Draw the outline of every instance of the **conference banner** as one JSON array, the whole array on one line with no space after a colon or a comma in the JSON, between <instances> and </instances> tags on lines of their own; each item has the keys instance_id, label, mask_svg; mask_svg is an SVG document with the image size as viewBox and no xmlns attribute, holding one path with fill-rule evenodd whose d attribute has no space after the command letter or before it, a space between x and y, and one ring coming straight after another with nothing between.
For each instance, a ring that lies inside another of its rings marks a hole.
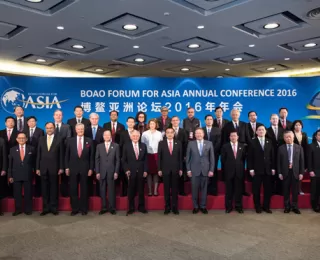
<instances>
[{"instance_id":1,"label":"conference banner","mask_svg":"<svg viewBox=\"0 0 320 260\"><path fill-rule=\"evenodd\" d=\"M224 109L224 118L230 118L230 111L234 108L241 112L241 120L247 122L248 118L247 113L252 110L257 111L258 121L268 126L270 125L269 118L272 113L278 114L279 107L287 107L289 112L288 119L292 121L296 119L303 119L304 129L310 137L320 126L320 77L294 78L164 78L56 78L9 76L1 76L0 81L1 108L0 120L4 129L4 118L13 114L14 106L20 105L24 107L26 116L35 115L38 120L38 126L43 128L45 123L53 120L53 112L57 109L62 109L65 123L68 119L74 117L73 110L74 106L79 105L83 107L87 118L91 112L99 113L101 125L109 120L109 112L113 110L119 111L119 122L125 124L127 116L135 116L138 111L146 112L148 119L160 116L160 108L166 105L169 109L169 116L178 115L182 119L187 116L187 108L192 106L195 110L195 116L200 119L203 126L205 114L214 114L214 110L218 105Z\"/></svg>"}]
</instances>

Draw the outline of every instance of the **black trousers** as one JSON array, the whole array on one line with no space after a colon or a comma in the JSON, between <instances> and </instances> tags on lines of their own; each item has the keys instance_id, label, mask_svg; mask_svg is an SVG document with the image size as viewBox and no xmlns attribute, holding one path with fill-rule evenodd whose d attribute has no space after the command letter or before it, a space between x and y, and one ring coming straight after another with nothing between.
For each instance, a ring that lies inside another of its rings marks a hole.
<instances>
[{"instance_id":1,"label":"black trousers","mask_svg":"<svg viewBox=\"0 0 320 260\"><path fill-rule=\"evenodd\" d=\"M218 164L219 156L215 155L215 159L214 176L211 178L209 178L208 183L207 194L210 195L215 195L215 197L218 193Z\"/></svg>"},{"instance_id":2,"label":"black trousers","mask_svg":"<svg viewBox=\"0 0 320 260\"><path fill-rule=\"evenodd\" d=\"M99 183L100 189L101 205L102 210L106 210L107 209L107 205L106 190L107 188L108 194L109 211L112 210L116 210L116 196L115 181L113 178L113 173L112 176L108 177L107 176L103 179L100 179Z\"/></svg>"},{"instance_id":3,"label":"black trousers","mask_svg":"<svg viewBox=\"0 0 320 260\"><path fill-rule=\"evenodd\" d=\"M88 186L87 188L88 181L88 177L87 173L72 173L71 171L70 176L70 199L72 210L72 211L77 212L79 211L84 212L88 212ZM80 182L80 199L78 196L78 185Z\"/></svg>"},{"instance_id":4,"label":"black trousers","mask_svg":"<svg viewBox=\"0 0 320 260\"><path fill-rule=\"evenodd\" d=\"M320 200L320 176L310 177L311 181L311 204L313 209L315 209L319 207L320 203L319 198Z\"/></svg>"},{"instance_id":5,"label":"black trousers","mask_svg":"<svg viewBox=\"0 0 320 260\"><path fill-rule=\"evenodd\" d=\"M138 191L138 209L145 209L145 198L144 194L145 178L143 178L143 173L137 173L139 172L132 174L132 172L128 181L128 195L129 209L131 210L135 210L135 196Z\"/></svg>"},{"instance_id":6,"label":"black trousers","mask_svg":"<svg viewBox=\"0 0 320 260\"><path fill-rule=\"evenodd\" d=\"M128 179L125 173L121 170L120 171L119 178L122 185L121 195L123 196L127 196L128 186Z\"/></svg>"},{"instance_id":7,"label":"black trousers","mask_svg":"<svg viewBox=\"0 0 320 260\"><path fill-rule=\"evenodd\" d=\"M31 212L32 212L32 181L14 181L13 186L13 192L15 203L15 211L18 212L22 212L22 186L24 189L24 212L28 213Z\"/></svg>"},{"instance_id":8,"label":"black trousers","mask_svg":"<svg viewBox=\"0 0 320 260\"><path fill-rule=\"evenodd\" d=\"M253 197L255 208L257 209L261 208L261 202L260 198L261 190L261 186L263 183L264 193L263 208L268 209L270 209L270 201L272 192L271 187L271 175L268 175L264 173L265 174L255 174L252 181Z\"/></svg>"},{"instance_id":9,"label":"black trousers","mask_svg":"<svg viewBox=\"0 0 320 260\"><path fill-rule=\"evenodd\" d=\"M91 176L88 176L88 185L87 183L88 187L87 185L88 189L88 196L90 197L94 196L94 179L95 177L93 173ZM97 196L99 194L98 192Z\"/></svg>"},{"instance_id":10,"label":"black trousers","mask_svg":"<svg viewBox=\"0 0 320 260\"><path fill-rule=\"evenodd\" d=\"M296 179L294 175L292 169L291 171L290 169L288 174L283 181L283 186L284 204L285 208L291 208L291 207L296 209L298 208L298 204L299 184L299 179ZM292 198L292 203L290 203L290 190L291 188Z\"/></svg>"},{"instance_id":11,"label":"black trousers","mask_svg":"<svg viewBox=\"0 0 320 260\"><path fill-rule=\"evenodd\" d=\"M62 197L69 197L69 176L67 176L64 172L62 175L61 173L61 177L60 192Z\"/></svg>"},{"instance_id":12,"label":"black trousers","mask_svg":"<svg viewBox=\"0 0 320 260\"><path fill-rule=\"evenodd\" d=\"M163 172L164 193L165 204L165 208L168 209L172 209L170 208L177 210L178 208L178 194L180 175L179 176L178 172L175 172L169 171L171 172ZM171 191L171 197L170 194L170 189ZM171 198L172 196L172 200Z\"/></svg>"},{"instance_id":13,"label":"black trousers","mask_svg":"<svg viewBox=\"0 0 320 260\"><path fill-rule=\"evenodd\" d=\"M41 180L42 196L43 206L43 211L58 211L58 176L57 172L52 172L46 171L48 172L41 172L41 176L40 174Z\"/></svg>"},{"instance_id":14,"label":"black trousers","mask_svg":"<svg viewBox=\"0 0 320 260\"><path fill-rule=\"evenodd\" d=\"M41 177L36 174L35 175L35 180L34 193L34 197L41 197L42 193Z\"/></svg>"},{"instance_id":15,"label":"black trousers","mask_svg":"<svg viewBox=\"0 0 320 260\"><path fill-rule=\"evenodd\" d=\"M235 201L235 208L237 209L241 209L243 208L242 204L243 184L243 178L239 178L236 175L229 179L225 179L226 190L225 199L225 208L228 209L232 209L233 207L233 201Z\"/></svg>"}]
</instances>

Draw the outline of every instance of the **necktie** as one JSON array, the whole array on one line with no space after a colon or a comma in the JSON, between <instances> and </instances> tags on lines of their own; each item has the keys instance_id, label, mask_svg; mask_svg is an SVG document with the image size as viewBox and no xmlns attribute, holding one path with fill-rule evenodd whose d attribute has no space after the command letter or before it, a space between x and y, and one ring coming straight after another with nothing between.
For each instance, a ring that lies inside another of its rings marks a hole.
<instances>
[{"instance_id":1,"label":"necktie","mask_svg":"<svg viewBox=\"0 0 320 260\"><path fill-rule=\"evenodd\" d=\"M209 127L207 130L208 139L210 142L211 133L211 129Z\"/></svg>"},{"instance_id":2,"label":"necktie","mask_svg":"<svg viewBox=\"0 0 320 260\"><path fill-rule=\"evenodd\" d=\"M21 161L23 161L25 156L24 147L25 146L20 146L20 155Z\"/></svg>"},{"instance_id":3,"label":"necktie","mask_svg":"<svg viewBox=\"0 0 320 260\"><path fill-rule=\"evenodd\" d=\"M106 152L108 155L109 147L109 143L106 143Z\"/></svg>"},{"instance_id":4,"label":"necktie","mask_svg":"<svg viewBox=\"0 0 320 260\"><path fill-rule=\"evenodd\" d=\"M31 129L30 132L30 142L32 142L33 135L34 133L34 129Z\"/></svg>"},{"instance_id":5,"label":"necktie","mask_svg":"<svg viewBox=\"0 0 320 260\"><path fill-rule=\"evenodd\" d=\"M57 133L60 133L60 129L59 124L56 124Z\"/></svg>"},{"instance_id":6,"label":"necktie","mask_svg":"<svg viewBox=\"0 0 320 260\"><path fill-rule=\"evenodd\" d=\"M220 129L222 127L221 120L222 119L218 119L218 125Z\"/></svg>"},{"instance_id":7,"label":"necktie","mask_svg":"<svg viewBox=\"0 0 320 260\"><path fill-rule=\"evenodd\" d=\"M200 149L199 147L200 156L202 156L203 144L202 142L199 143Z\"/></svg>"},{"instance_id":8,"label":"necktie","mask_svg":"<svg viewBox=\"0 0 320 260\"><path fill-rule=\"evenodd\" d=\"M136 160L138 160L139 156L139 152L137 144L134 144L134 149L136 157Z\"/></svg>"},{"instance_id":9,"label":"necktie","mask_svg":"<svg viewBox=\"0 0 320 260\"><path fill-rule=\"evenodd\" d=\"M283 128L286 129L286 120L283 120Z\"/></svg>"},{"instance_id":10,"label":"necktie","mask_svg":"<svg viewBox=\"0 0 320 260\"><path fill-rule=\"evenodd\" d=\"M288 154L289 164L292 164L291 156L292 154L292 146L290 143L288 146Z\"/></svg>"},{"instance_id":11,"label":"necktie","mask_svg":"<svg viewBox=\"0 0 320 260\"><path fill-rule=\"evenodd\" d=\"M19 129L17 130L21 132L22 131L23 131L22 119L17 120L19 121L18 126Z\"/></svg>"},{"instance_id":12,"label":"necktie","mask_svg":"<svg viewBox=\"0 0 320 260\"><path fill-rule=\"evenodd\" d=\"M11 135L11 129L8 129L7 134L8 141L10 141Z\"/></svg>"},{"instance_id":13,"label":"necktie","mask_svg":"<svg viewBox=\"0 0 320 260\"><path fill-rule=\"evenodd\" d=\"M179 136L178 135L178 129L179 128L175 129L175 137Z\"/></svg>"},{"instance_id":14,"label":"necktie","mask_svg":"<svg viewBox=\"0 0 320 260\"><path fill-rule=\"evenodd\" d=\"M112 136L115 132L115 123L112 123Z\"/></svg>"},{"instance_id":15,"label":"necktie","mask_svg":"<svg viewBox=\"0 0 320 260\"><path fill-rule=\"evenodd\" d=\"M235 129L238 130L238 125L239 124L235 123Z\"/></svg>"},{"instance_id":16,"label":"necktie","mask_svg":"<svg viewBox=\"0 0 320 260\"><path fill-rule=\"evenodd\" d=\"M95 140L96 134L96 127L94 127L92 128L93 132L93 140Z\"/></svg>"},{"instance_id":17,"label":"necktie","mask_svg":"<svg viewBox=\"0 0 320 260\"><path fill-rule=\"evenodd\" d=\"M51 145L51 141L52 137L53 136L49 135L47 137L47 145L48 151L50 151Z\"/></svg>"},{"instance_id":18,"label":"necktie","mask_svg":"<svg viewBox=\"0 0 320 260\"><path fill-rule=\"evenodd\" d=\"M78 146L78 150L77 148L79 159L81 157L82 151L82 141L81 143L82 137L79 137Z\"/></svg>"},{"instance_id":19,"label":"necktie","mask_svg":"<svg viewBox=\"0 0 320 260\"><path fill-rule=\"evenodd\" d=\"M165 125L166 121L165 118L162 118L163 130L165 129Z\"/></svg>"},{"instance_id":20,"label":"necktie","mask_svg":"<svg viewBox=\"0 0 320 260\"><path fill-rule=\"evenodd\" d=\"M115 123L112 123L112 141L115 142Z\"/></svg>"},{"instance_id":21,"label":"necktie","mask_svg":"<svg viewBox=\"0 0 320 260\"><path fill-rule=\"evenodd\" d=\"M264 150L264 139L262 137L260 140L260 145L261 143L262 150Z\"/></svg>"},{"instance_id":22,"label":"necktie","mask_svg":"<svg viewBox=\"0 0 320 260\"><path fill-rule=\"evenodd\" d=\"M170 141L169 144L169 150L171 156L172 154L172 141Z\"/></svg>"},{"instance_id":23,"label":"necktie","mask_svg":"<svg viewBox=\"0 0 320 260\"><path fill-rule=\"evenodd\" d=\"M255 136L256 131L256 127L254 122L252 125L252 128Z\"/></svg>"},{"instance_id":24,"label":"necktie","mask_svg":"<svg viewBox=\"0 0 320 260\"><path fill-rule=\"evenodd\" d=\"M236 158L237 157L237 153L236 144L233 144L233 149L234 157Z\"/></svg>"},{"instance_id":25,"label":"necktie","mask_svg":"<svg viewBox=\"0 0 320 260\"><path fill-rule=\"evenodd\" d=\"M77 119L77 123L81 123L81 120L79 119Z\"/></svg>"},{"instance_id":26,"label":"necktie","mask_svg":"<svg viewBox=\"0 0 320 260\"><path fill-rule=\"evenodd\" d=\"M278 131L276 125L274 129L276 140L278 140Z\"/></svg>"}]
</instances>

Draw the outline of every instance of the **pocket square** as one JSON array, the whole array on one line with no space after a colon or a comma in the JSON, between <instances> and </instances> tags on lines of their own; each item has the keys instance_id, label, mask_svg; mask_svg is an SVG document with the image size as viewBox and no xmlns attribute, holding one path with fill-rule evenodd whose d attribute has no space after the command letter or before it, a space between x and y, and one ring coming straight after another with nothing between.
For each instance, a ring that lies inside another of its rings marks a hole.
<instances>
[{"instance_id":1,"label":"pocket square","mask_svg":"<svg viewBox=\"0 0 320 260\"><path fill-rule=\"evenodd\" d=\"M113 149L112 145L111 148L112 149Z\"/></svg>"},{"instance_id":2,"label":"pocket square","mask_svg":"<svg viewBox=\"0 0 320 260\"><path fill-rule=\"evenodd\" d=\"M27 153L30 154L32 154L32 152Z\"/></svg>"},{"instance_id":3,"label":"pocket square","mask_svg":"<svg viewBox=\"0 0 320 260\"><path fill-rule=\"evenodd\" d=\"M238 149L241 150L241 147Z\"/></svg>"}]
</instances>

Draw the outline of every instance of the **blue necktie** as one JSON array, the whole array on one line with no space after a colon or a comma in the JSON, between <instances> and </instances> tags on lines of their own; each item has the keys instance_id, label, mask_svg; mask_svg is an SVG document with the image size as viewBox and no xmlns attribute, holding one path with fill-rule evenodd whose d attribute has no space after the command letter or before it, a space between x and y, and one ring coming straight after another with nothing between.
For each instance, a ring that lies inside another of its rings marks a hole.
<instances>
[{"instance_id":1,"label":"blue necktie","mask_svg":"<svg viewBox=\"0 0 320 260\"><path fill-rule=\"evenodd\" d=\"M204 143L200 142L200 156L202 156L203 144Z\"/></svg>"},{"instance_id":2,"label":"blue necktie","mask_svg":"<svg viewBox=\"0 0 320 260\"><path fill-rule=\"evenodd\" d=\"M96 134L96 127L91 128L93 129L93 140L95 140Z\"/></svg>"}]
</instances>

